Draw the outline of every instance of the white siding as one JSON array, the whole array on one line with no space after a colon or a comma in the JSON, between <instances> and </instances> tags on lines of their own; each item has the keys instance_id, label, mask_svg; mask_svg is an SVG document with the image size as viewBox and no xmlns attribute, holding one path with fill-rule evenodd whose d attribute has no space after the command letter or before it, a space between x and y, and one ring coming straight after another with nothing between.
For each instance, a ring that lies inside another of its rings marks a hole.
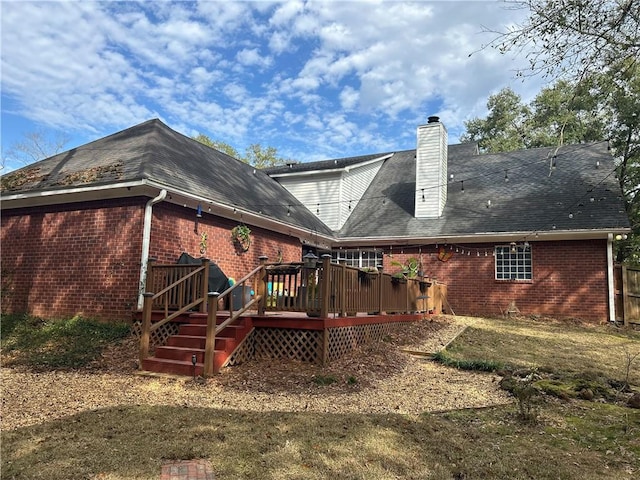
<instances>
[{"instance_id":1,"label":"white siding","mask_svg":"<svg viewBox=\"0 0 640 480\"><path fill-rule=\"evenodd\" d=\"M441 215L446 202L447 188L447 131L439 121L418 127L417 134L416 171L415 218L436 218Z\"/></svg>"},{"instance_id":2,"label":"white siding","mask_svg":"<svg viewBox=\"0 0 640 480\"><path fill-rule=\"evenodd\" d=\"M318 204L320 204L318 218L331 229L337 229L340 222L340 182L341 174L337 172L330 174L307 175L299 177L284 177L278 178L278 181L304 205L313 213L318 212Z\"/></svg>"},{"instance_id":3,"label":"white siding","mask_svg":"<svg viewBox=\"0 0 640 480\"><path fill-rule=\"evenodd\" d=\"M333 230L340 229L353 211L378 172L384 160L380 160L350 167L343 170L326 173L320 171L312 173L306 172L300 175L276 177L277 181L282 185L313 213L317 214L320 220ZM351 207L349 210L349 200L351 200Z\"/></svg>"}]
</instances>

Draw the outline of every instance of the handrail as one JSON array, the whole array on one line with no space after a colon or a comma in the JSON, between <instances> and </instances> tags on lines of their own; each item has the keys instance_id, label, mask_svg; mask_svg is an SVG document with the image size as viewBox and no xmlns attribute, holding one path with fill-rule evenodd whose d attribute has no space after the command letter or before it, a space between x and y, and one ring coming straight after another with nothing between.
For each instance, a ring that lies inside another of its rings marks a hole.
<instances>
[{"instance_id":1,"label":"handrail","mask_svg":"<svg viewBox=\"0 0 640 480\"><path fill-rule=\"evenodd\" d=\"M184 282L188 279L200 272L206 269L203 265L195 270L166 287L159 292L154 294L152 298L154 300L158 298L169 291L174 288L179 284ZM201 301L205 299L202 297ZM156 268L160 266L154 266Z\"/></svg>"},{"instance_id":2,"label":"handrail","mask_svg":"<svg viewBox=\"0 0 640 480\"><path fill-rule=\"evenodd\" d=\"M165 297L165 311L166 317L150 326L149 332L152 332L169 322L183 313L204 302L206 298L203 296L199 297L170 315L168 315L168 298ZM173 289L174 289L182 283L186 283L186 281L200 272L204 272L206 270L206 266L201 266L173 283L151 297L152 302ZM153 267L157 269L157 266Z\"/></svg>"},{"instance_id":3,"label":"handrail","mask_svg":"<svg viewBox=\"0 0 640 480\"><path fill-rule=\"evenodd\" d=\"M225 328L233 322L243 313L256 303L259 305L258 311L264 311L263 302L264 274L267 257L261 257L261 264L248 274L241 278L238 282L221 293L215 292L208 293L206 340L205 338L204 372L204 376L212 376L215 372L214 360L215 348L215 337ZM256 276L262 271L262 283L255 279L256 287L256 295L245 304L244 301L244 294L241 297L243 306L234 313L233 310L233 302L229 302L230 306L230 314L228 319L218 326L217 321L218 301L227 297L237 288L242 287L242 292L244 293L245 283L251 278Z\"/></svg>"},{"instance_id":4,"label":"handrail","mask_svg":"<svg viewBox=\"0 0 640 480\"><path fill-rule=\"evenodd\" d=\"M204 304L207 286L209 267L209 259L203 259L203 265L194 269L157 293L147 292L143 294L144 301L143 306L143 322L140 342L139 355L140 366L149 355L149 346L151 333L180 315L198 305ZM200 292L196 286L192 286L188 291L192 301L182 306L176 311L169 315L169 293L176 290L198 274L202 275L202 279L200 283ZM164 304L165 318L151 326L151 315L153 306L153 302L164 295ZM151 260L147 267L147 287L151 285L152 277L154 269L162 268L166 266L155 266ZM172 265L175 269L188 267L185 265Z\"/></svg>"}]
</instances>

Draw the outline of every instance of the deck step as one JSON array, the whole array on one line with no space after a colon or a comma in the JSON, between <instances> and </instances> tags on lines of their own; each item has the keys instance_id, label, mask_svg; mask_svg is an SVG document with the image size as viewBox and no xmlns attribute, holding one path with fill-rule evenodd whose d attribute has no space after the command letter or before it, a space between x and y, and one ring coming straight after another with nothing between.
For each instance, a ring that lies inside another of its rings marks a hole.
<instances>
[{"instance_id":1,"label":"deck step","mask_svg":"<svg viewBox=\"0 0 640 480\"><path fill-rule=\"evenodd\" d=\"M203 363L196 363L194 373L194 367L191 361L182 361L153 357L144 360L142 366L142 370L159 373L166 373L180 375L191 376L195 374L197 376L203 375L204 371L204 367Z\"/></svg>"},{"instance_id":2,"label":"deck step","mask_svg":"<svg viewBox=\"0 0 640 480\"><path fill-rule=\"evenodd\" d=\"M206 332L207 326L198 324L184 324L180 326L179 335L192 336L206 336ZM242 331L245 329L245 325L229 325L222 330L217 336L229 337L234 338L238 338L238 335L242 335Z\"/></svg>"},{"instance_id":3,"label":"deck step","mask_svg":"<svg viewBox=\"0 0 640 480\"><path fill-rule=\"evenodd\" d=\"M191 356L196 355L195 375L204 375L204 356L206 340L206 315L200 314L195 314L189 317L189 322L180 326L179 333L168 338L165 345L155 347L155 356L143 360L141 367L145 371L189 376L194 375L194 367ZM216 335L213 365L215 373L227 362L229 357L252 329L252 320L240 317L235 324L225 327L220 334ZM218 316L218 324L226 321L228 317Z\"/></svg>"}]
</instances>

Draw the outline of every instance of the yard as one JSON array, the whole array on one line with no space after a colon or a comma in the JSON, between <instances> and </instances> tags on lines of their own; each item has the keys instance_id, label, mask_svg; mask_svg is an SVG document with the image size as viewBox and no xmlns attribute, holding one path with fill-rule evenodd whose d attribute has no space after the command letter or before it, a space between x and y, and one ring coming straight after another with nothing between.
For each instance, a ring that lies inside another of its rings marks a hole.
<instances>
[{"instance_id":1,"label":"yard","mask_svg":"<svg viewBox=\"0 0 640 480\"><path fill-rule=\"evenodd\" d=\"M229 369L211 380L139 376L135 371L136 344L130 340L106 347L98 358L84 367L62 368L30 364L11 335L3 331L2 408L2 478L31 479L37 478L158 479L162 463L169 460L203 458L210 461L218 479L245 478L380 478L460 479L501 478L636 478L640 469L640 410L624 406L629 394L626 381L637 391L640 384L639 368L640 333L608 327L591 327L550 321L502 320L443 317L397 330L380 344L369 346L325 368L285 361L256 362ZM518 402L500 387L503 374L537 371L536 418L525 421L518 415ZM404 351L434 353L466 325L470 325L449 347L439 362ZM588 387L593 393L591 400L584 400L580 393ZM53 350L44 342L38 351Z\"/></svg>"}]
</instances>

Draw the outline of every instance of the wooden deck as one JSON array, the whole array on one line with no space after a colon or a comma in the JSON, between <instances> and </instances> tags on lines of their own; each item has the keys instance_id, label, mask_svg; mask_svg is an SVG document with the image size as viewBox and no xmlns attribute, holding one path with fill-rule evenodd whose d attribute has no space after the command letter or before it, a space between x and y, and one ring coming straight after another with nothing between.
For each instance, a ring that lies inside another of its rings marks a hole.
<instances>
[{"instance_id":1,"label":"wooden deck","mask_svg":"<svg viewBox=\"0 0 640 480\"><path fill-rule=\"evenodd\" d=\"M442 289L427 279L401 279L386 273L365 274L358 269L331 263L327 256L310 266L299 263L268 265L265 258L261 259L261 265L223 292L208 292L208 260L203 260L202 266L148 265L144 310L135 314L134 321L140 336L140 366L144 369L177 373L192 372L209 376L224 366L237 364L251 359L282 357L323 364L330 362L362 344L384 338L395 324L420 320L430 313L441 313ZM151 346L155 346L155 357L150 357Z\"/></svg>"}]
</instances>

